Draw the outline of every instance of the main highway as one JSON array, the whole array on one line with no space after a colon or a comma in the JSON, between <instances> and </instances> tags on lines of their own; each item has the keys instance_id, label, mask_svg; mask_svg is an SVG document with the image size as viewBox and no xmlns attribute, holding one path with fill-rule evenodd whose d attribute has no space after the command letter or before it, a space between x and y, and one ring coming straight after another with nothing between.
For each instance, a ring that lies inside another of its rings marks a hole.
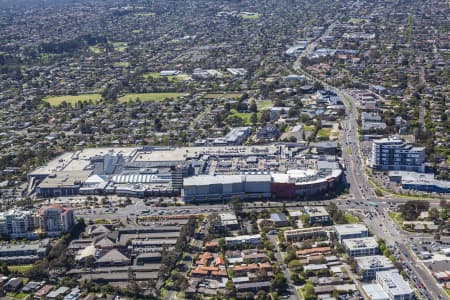
<instances>
[{"instance_id":1,"label":"main highway","mask_svg":"<svg viewBox=\"0 0 450 300\"><path fill-rule=\"evenodd\" d=\"M417 260L411 250L410 243L411 236L403 232L387 215L386 199L377 197L370 183L365 169L367 164L363 159L360 146L358 134L358 111L356 106L357 100L350 94L344 90L331 86L325 81L310 74L302 68L301 59L306 57L314 51L321 37L329 34L338 22L339 18L336 18L328 27L322 36L317 38L310 43L299 57L294 61L293 69L297 72L307 77L310 81L319 82L327 89L333 91L343 100L345 107L345 118L342 123L343 132L340 136L340 140L342 151L342 158L346 167L346 179L350 187L349 193L355 198L353 203L346 202L343 207L348 203L357 210L366 212L361 217L375 235L394 245L395 252L401 259L411 283L416 287L416 291L423 299L448 299L448 295L435 280L423 264L417 262ZM367 205L368 201L376 203L377 207ZM387 201L397 201L392 198Z\"/></svg>"}]
</instances>

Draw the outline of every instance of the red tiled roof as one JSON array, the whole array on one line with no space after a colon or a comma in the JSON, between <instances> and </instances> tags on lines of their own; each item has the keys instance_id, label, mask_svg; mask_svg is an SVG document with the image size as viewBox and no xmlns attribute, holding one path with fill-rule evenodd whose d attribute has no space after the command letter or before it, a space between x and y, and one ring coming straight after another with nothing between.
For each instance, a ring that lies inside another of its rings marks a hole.
<instances>
[{"instance_id":1,"label":"red tiled roof","mask_svg":"<svg viewBox=\"0 0 450 300\"><path fill-rule=\"evenodd\" d=\"M309 255L317 253L324 253L332 251L330 247L315 247L317 248L313 248L301 250L296 251L296 255L298 256Z\"/></svg>"},{"instance_id":2,"label":"red tiled roof","mask_svg":"<svg viewBox=\"0 0 450 300\"><path fill-rule=\"evenodd\" d=\"M221 257L219 257L221 256L217 257L216 262L215 260L216 265L223 265L225 264L225 260Z\"/></svg>"},{"instance_id":3,"label":"red tiled roof","mask_svg":"<svg viewBox=\"0 0 450 300\"><path fill-rule=\"evenodd\" d=\"M205 245L205 247L214 247L218 246L218 243L214 241L209 241L211 242L207 242Z\"/></svg>"},{"instance_id":4,"label":"red tiled roof","mask_svg":"<svg viewBox=\"0 0 450 300\"><path fill-rule=\"evenodd\" d=\"M47 209L59 209L60 213L62 213L64 214L72 210L71 208L65 207L59 204L51 204L53 205L44 206L39 209L39 215L43 215Z\"/></svg>"},{"instance_id":5,"label":"red tiled roof","mask_svg":"<svg viewBox=\"0 0 450 300\"><path fill-rule=\"evenodd\" d=\"M228 277L227 271L223 269L218 271L213 271L211 274L211 275L216 276L224 277Z\"/></svg>"},{"instance_id":6,"label":"red tiled roof","mask_svg":"<svg viewBox=\"0 0 450 300\"><path fill-rule=\"evenodd\" d=\"M271 269L272 267L270 263L263 263L259 264L255 264L241 265L233 266L232 270L237 272L241 271L247 272L251 271L255 271L259 269Z\"/></svg>"}]
</instances>

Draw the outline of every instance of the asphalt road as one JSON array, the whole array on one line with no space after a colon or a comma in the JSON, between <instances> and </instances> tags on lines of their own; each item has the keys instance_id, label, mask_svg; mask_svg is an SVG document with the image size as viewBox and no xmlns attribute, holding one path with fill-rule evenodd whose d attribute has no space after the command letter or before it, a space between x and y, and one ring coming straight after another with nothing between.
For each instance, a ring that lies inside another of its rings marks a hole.
<instances>
[{"instance_id":1,"label":"asphalt road","mask_svg":"<svg viewBox=\"0 0 450 300\"><path fill-rule=\"evenodd\" d=\"M371 228L375 235L383 239L389 244L395 244L399 255L403 260L407 269L407 273L419 293L426 299L448 299L446 292L442 289L423 265L417 263L410 248L410 237L399 228L397 228L393 221L388 217L383 204L387 201L398 201L399 199L390 199L378 198L369 182L365 169L365 163L362 159L361 151L357 129L358 125L357 121L358 113L356 106L357 100L350 94L345 91L331 86L322 80L312 76L303 69L301 65L301 59L311 53L316 48L316 42L320 37L311 43L298 58L294 64L294 69L311 80L320 82L326 88L335 92L343 101L346 108L345 118L342 125L343 129L340 139L343 160L346 167L346 177L347 181L350 185L350 194L355 200L349 203L355 210L370 211L369 215L363 215L363 221ZM338 21L336 18L323 35L328 34ZM368 206L367 201L377 203L378 208Z\"/></svg>"},{"instance_id":2,"label":"asphalt road","mask_svg":"<svg viewBox=\"0 0 450 300\"><path fill-rule=\"evenodd\" d=\"M277 261L279 265L283 272L284 277L287 279L288 285L289 286L288 290L290 294L288 299L293 300L299 300L303 298L297 293L299 293L296 286L293 283L290 278L289 270L284 262L284 258L282 253L280 250L278 242L277 235L267 235L272 244L274 245L275 249L274 254Z\"/></svg>"}]
</instances>

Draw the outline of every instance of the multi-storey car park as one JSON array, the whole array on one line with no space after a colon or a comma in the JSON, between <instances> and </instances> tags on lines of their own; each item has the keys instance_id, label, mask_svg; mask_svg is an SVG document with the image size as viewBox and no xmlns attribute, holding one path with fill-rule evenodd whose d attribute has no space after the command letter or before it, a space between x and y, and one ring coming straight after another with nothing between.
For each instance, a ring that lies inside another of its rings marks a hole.
<instances>
[{"instance_id":1,"label":"multi-storey car park","mask_svg":"<svg viewBox=\"0 0 450 300\"><path fill-rule=\"evenodd\" d=\"M284 144L273 144L263 146L192 147L183 147L179 148L146 146L137 148L95 148L66 153L28 174L29 186L28 190L30 194L35 192L38 197L49 197L68 196L80 194L87 195L100 195L115 194L121 196L143 197L152 196L181 196L185 202L225 201L236 195L243 199L262 199L271 197L286 198L324 193L337 187L341 181L343 172L335 156L310 155L304 147Z\"/></svg>"}]
</instances>

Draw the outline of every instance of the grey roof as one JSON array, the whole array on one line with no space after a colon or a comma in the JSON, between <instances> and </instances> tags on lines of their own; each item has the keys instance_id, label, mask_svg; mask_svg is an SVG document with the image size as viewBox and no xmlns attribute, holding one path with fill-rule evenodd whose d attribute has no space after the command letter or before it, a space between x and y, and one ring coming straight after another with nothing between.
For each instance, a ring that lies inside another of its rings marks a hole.
<instances>
[{"instance_id":1,"label":"grey roof","mask_svg":"<svg viewBox=\"0 0 450 300\"><path fill-rule=\"evenodd\" d=\"M59 289L53 291L48 294L47 294L46 298L55 298L66 293L71 289L67 287L62 287L58 288Z\"/></svg>"},{"instance_id":2,"label":"grey roof","mask_svg":"<svg viewBox=\"0 0 450 300\"><path fill-rule=\"evenodd\" d=\"M98 263L116 262L124 262L130 260L130 259L116 249L113 249L109 251L104 255L97 260Z\"/></svg>"},{"instance_id":3,"label":"grey roof","mask_svg":"<svg viewBox=\"0 0 450 300\"><path fill-rule=\"evenodd\" d=\"M271 219L275 222L287 222L287 218L285 214L281 213L272 213L271 215Z\"/></svg>"},{"instance_id":4,"label":"grey roof","mask_svg":"<svg viewBox=\"0 0 450 300\"><path fill-rule=\"evenodd\" d=\"M242 283L238 283L236 284L236 288L237 290L259 288L263 288L272 286L270 281L264 281L262 282L256 282Z\"/></svg>"},{"instance_id":5,"label":"grey roof","mask_svg":"<svg viewBox=\"0 0 450 300\"><path fill-rule=\"evenodd\" d=\"M148 253L143 253L139 254L136 258L154 258L161 257L161 253L157 252L146 252Z\"/></svg>"}]
</instances>

